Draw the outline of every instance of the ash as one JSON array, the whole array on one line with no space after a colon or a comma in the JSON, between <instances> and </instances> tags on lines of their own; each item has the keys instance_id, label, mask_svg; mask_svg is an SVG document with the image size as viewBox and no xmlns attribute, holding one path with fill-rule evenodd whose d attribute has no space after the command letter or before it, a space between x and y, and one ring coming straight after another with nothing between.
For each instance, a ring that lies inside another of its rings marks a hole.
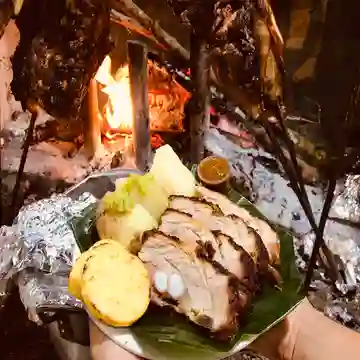
<instances>
[{"instance_id":1,"label":"ash","mask_svg":"<svg viewBox=\"0 0 360 360\"><path fill-rule=\"evenodd\" d=\"M79 182L89 175L95 172L108 170L115 166L134 167L131 156L119 156L119 151L102 146L97 154L90 161L83 146L83 136L79 129L74 129L74 126L64 126L65 120L57 121L44 112L37 118L36 127L40 132L41 127L53 122L57 124L55 136L45 141L40 141L30 147L25 166L20 192L25 204L42 198L49 197L52 193L63 192L66 188ZM28 112L23 112L19 103L14 102L11 111L12 115L10 120L6 121L0 133L1 145L1 170L0 174L2 183L1 192L1 203L4 208L1 214L6 214L5 208L11 204L11 192L14 186L21 158L23 145L30 119ZM1 223L9 223L12 219L2 219ZM72 129L73 133L68 133L63 129Z\"/></svg>"}]
</instances>

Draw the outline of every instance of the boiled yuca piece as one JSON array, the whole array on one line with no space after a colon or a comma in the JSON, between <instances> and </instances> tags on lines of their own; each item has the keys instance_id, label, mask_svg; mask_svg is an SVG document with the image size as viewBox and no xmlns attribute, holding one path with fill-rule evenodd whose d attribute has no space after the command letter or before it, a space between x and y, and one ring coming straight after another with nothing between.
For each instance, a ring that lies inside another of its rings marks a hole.
<instances>
[{"instance_id":1,"label":"boiled yuca piece","mask_svg":"<svg viewBox=\"0 0 360 360\"><path fill-rule=\"evenodd\" d=\"M116 327L124 327L132 325L135 322L146 312L150 301L150 281L148 273L143 263L135 256L129 253L126 249L119 245L111 248L109 253L94 251L91 257L89 258L83 271L81 291L81 296L90 314L107 324Z\"/></svg>"},{"instance_id":2,"label":"boiled yuca piece","mask_svg":"<svg viewBox=\"0 0 360 360\"><path fill-rule=\"evenodd\" d=\"M88 260L92 255L95 250L99 252L100 251L109 251L105 250L112 246L117 246L118 244L112 240L101 240L95 244L88 250L82 254L80 256L76 261L71 271L69 278L68 284L69 292L75 297L81 301L81 286L83 271L86 264Z\"/></svg>"},{"instance_id":3,"label":"boiled yuca piece","mask_svg":"<svg viewBox=\"0 0 360 360\"><path fill-rule=\"evenodd\" d=\"M117 181L115 191L106 193L101 203L102 209L106 212L121 215L131 211L136 204L142 205L154 219L158 220L167 207L168 205L168 197L166 192L158 182L157 182L152 174L148 173L143 175L133 174L124 180L124 179Z\"/></svg>"},{"instance_id":4,"label":"boiled yuca piece","mask_svg":"<svg viewBox=\"0 0 360 360\"><path fill-rule=\"evenodd\" d=\"M150 172L158 183L164 188L169 195L195 196L195 178L191 172L181 161L177 155L169 145L165 145L158 149L155 154Z\"/></svg>"},{"instance_id":5,"label":"boiled yuca piece","mask_svg":"<svg viewBox=\"0 0 360 360\"><path fill-rule=\"evenodd\" d=\"M151 174L143 175L132 175L122 182L117 183L115 191L106 193L99 206L98 210L97 229L100 237L116 240L132 252L136 253L139 249L141 245L139 239L142 233L157 227L157 222L162 214L168 206L168 197L165 190L159 185Z\"/></svg>"},{"instance_id":6,"label":"boiled yuca piece","mask_svg":"<svg viewBox=\"0 0 360 360\"><path fill-rule=\"evenodd\" d=\"M118 242L128 250L135 253L139 250L141 246L140 237L143 232L157 227L157 222L142 205L136 204L131 211L121 214L116 214L104 212L99 215L96 224L98 233L101 238L107 238Z\"/></svg>"}]
</instances>

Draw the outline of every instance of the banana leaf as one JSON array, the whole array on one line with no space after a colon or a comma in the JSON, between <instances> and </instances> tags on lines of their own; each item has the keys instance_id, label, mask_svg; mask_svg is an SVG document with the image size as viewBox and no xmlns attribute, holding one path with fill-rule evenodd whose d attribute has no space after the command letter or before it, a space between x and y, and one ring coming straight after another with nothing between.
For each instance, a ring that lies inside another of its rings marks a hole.
<instances>
[{"instance_id":1,"label":"banana leaf","mask_svg":"<svg viewBox=\"0 0 360 360\"><path fill-rule=\"evenodd\" d=\"M299 292L303 279L296 266L292 235L282 229L272 225L279 235L281 265L278 267L284 282L281 291L274 288L266 288L255 301L251 312L247 319L245 326L241 327L233 341L225 344L209 338L193 325L188 323L184 318L178 315L163 312L149 311L131 330L136 336L138 342L152 348L161 354L157 359L178 359L182 358L193 359L219 359L229 354L233 348L243 349L252 339L277 323L292 309L301 301L302 297ZM250 211L253 215L266 220L258 210L245 198L239 193L232 189L228 195L231 200Z\"/></svg>"},{"instance_id":2,"label":"banana leaf","mask_svg":"<svg viewBox=\"0 0 360 360\"><path fill-rule=\"evenodd\" d=\"M278 268L283 278L282 290L270 287L264 289L260 295L254 300L253 308L246 321L232 341L225 343L212 339L200 329L187 321L185 317L162 309L152 308L133 326L125 330L136 342L141 348L141 353L144 357L158 360L197 359L202 360L219 359L242 349L258 336L280 321L301 301L302 297L299 291L302 284L303 278L296 266L292 234L274 224L270 224L279 235L280 243L280 255L281 263ZM234 189L230 189L227 195L232 201L245 208L255 216L266 220L262 214L244 197ZM87 229L92 220L88 218L74 225L80 249L85 250L89 245L91 232L87 231L81 235L81 224L87 224L83 227ZM118 335L118 329L108 327L96 321L99 327L116 342L124 347L124 341L117 341ZM85 217L92 218L94 214L93 209L89 209ZM131 351L131 345L127 348Z\"/></svg>"}]
</instances>

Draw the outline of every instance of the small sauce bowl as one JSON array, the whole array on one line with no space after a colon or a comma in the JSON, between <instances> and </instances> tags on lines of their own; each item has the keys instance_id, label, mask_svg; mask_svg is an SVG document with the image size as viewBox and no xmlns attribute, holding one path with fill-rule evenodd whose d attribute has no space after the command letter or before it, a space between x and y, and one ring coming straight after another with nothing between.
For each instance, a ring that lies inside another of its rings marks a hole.
<instances>
[{"instance_id":1,"label":"small sauce bowl","mask_svg":"<svg viewBox=\"0 0 360 360\"><path fill-rule=\"evenodd\" d=\"M200 181L206 186L210 188L216 189L223 188L228 182L230 178L230 167L228 161L224 158L216 156L209 156L201 161L197 168L197 174Z\"/></svg>"}]
</instances>

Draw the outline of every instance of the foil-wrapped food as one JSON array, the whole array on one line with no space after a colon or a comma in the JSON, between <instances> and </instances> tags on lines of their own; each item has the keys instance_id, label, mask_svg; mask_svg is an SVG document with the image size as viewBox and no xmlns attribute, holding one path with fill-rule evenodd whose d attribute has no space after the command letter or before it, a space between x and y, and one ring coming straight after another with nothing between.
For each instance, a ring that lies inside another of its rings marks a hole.
<instances>
[{"instance_id":1,"label":"foil-wrapped food","mask_svg":"<svg viewBox=\"0 0 360 360\"><path fill-rule=\"evenodd\" d=\"M84 216L94 209L97 200L91 193L84 193L77 199L73 200L69 197L61 195L56 195L48 199L41 200L23 207L11 227L2 227L0 233L0 279L5 280L12 278L15 274L19 274L18 281L21 297L26 308L35 315L37 306L55 304L60 305L78 306L81 304L67 292L67 280L74 261L79 252L76 236L80 233L76 230L81 226L81 233L90 231L92 223L83 223Z\"/></svg>"}]
</instances>

